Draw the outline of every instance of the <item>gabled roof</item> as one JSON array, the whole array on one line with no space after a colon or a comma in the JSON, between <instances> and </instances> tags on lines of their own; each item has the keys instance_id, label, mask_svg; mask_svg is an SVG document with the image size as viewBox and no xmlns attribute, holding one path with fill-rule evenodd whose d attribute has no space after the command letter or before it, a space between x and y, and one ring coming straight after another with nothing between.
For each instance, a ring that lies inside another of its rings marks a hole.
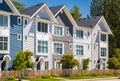
<instances>
[{"instance_id":1,"label":"gabled roof","mask_svg":"<svg viewBox=\"0 0 120 81\"><path fill-rule=\"evenodd\" d=\"M49 7L53 14L54 15L58 14L56 13L65 5L58 5L60 6Z\"/></svg>"},{"instance_id":2,"label":"gabled roof","mask_svg":"<svg viewBox=\"0 0 120 81\"><path fill-rule=\"evenodd\" d=\"M65 5L62 5L58 6L50 7L50 9L54 15L56 17L63 9L68 18L70 20L74 27L78 27L78 26L73 18L68 10Z\"/></svg>"},{"instance_id":3,"label":"gabled roof","mask_svg":"<svg viewBox=\"0 0 120 81\"><path fill-rule=\"evenodd\" d=\"M44 5L44 3L41 3L27 8L26 9L19 12L22 14L32 16L36 11Z\"/></svg>"},{"instance_id":4,"label":"gabled roof","mask_svg":"<svg viewBox=\"0 0 120 81\"><path fill-rule=\"evenodd\" d=\"M10 8L16 15L20 15L19 11L18 11L11 1L12 0L4 0Z\"/></svg>"},{"instance_id":5,"label":"gabled roof","mask_svg":"<svg viewBox=\"0 0 120 81\"><path fill-rule=\"evenodd\" d=\"M54 16L48 7L45 3L41 3L27 8L24 10L20 11L20 13L24 15L28 15L32 18L43 8L45 8L46 12L47 10L48 15L52 21L57 22Z\"/></svg>"},{"instance_id":6,"label":"gabled roof","mask_svg":"<svg viewBox=\"0 0 120 81\"><path fill-rule=\"evenodd\" d=\"M82 27L91 28L93 29L97 23L98 23L102 16L94 16L96 17L84 18L83 18L75 20L78 26Z\"/></svg>"}]
</instances>

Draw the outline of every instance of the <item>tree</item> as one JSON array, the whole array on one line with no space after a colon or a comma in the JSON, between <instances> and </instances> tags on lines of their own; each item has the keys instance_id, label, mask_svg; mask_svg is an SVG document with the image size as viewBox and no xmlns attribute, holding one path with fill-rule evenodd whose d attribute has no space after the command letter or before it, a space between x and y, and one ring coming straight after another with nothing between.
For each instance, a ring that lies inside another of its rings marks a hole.
<instances>
[{"instance_id":1,"label":"tree","mask_svg":"<svg viewBox=\"0 0 120 81\"><path fill-rule=\"evenodd\" d=\"M76 66L79 66L79 61L73 58L75 57L71 54L64 54L61 58L60 63L62 63L63 68L66 69L71 69Z\"/></svg>"},{"instance_id":2,"label":"tree","mask_svg":"<svg viewBox=\"0 0 120 81\"><path fill-rule=\"evenodd\" d=\"M14 0L12 0L12 2L16 8L20 11L20 10L24 10L25 9L25 5L22 3L18 1Z\"/></svg>"},{"instance_id":3,"label":"tree","mask_svg":"<svg viewBox=\"0 0 120 81\"><path fill-rule=\"evenodd\" d=\"M114 48L120 48L120 41L119 43L120 37L120 31L119 33L120 29L120 22L119 24L120 20L120 12L117 11L120 10L120 6L119 3L120 5L120 0L92 0L90 10L90 15L92 16L96 16L103 15L105 18L111 29L113 33L114 34L110 36L109 39L109 43L110 55L108 56L113 57L115 53L114 52Z\"/></svg>"},{"instance_id":4,"label":"tree","mask_svg":"<svg viewBox=\"0 0 120 81\"><path fill-rule=\"evenodd\" d=\"M70 12L74 19L77 19L81 18L82 15L79 11L79 10L78 6L74 5Z\"/></svg>"},{"instance_id":5,"label":"tree","mask_svg":"<svg viewBox=\"0 0 120 81\"><path fill-rule=\"evenodd\" d=\"M87 70L89 68L89 64L90 60L88 57L87 59L83 59L82 63L83 65L83 70Z\"/></svg>"},{"instance_id":6,"label":"tree","mask_svg":"<svg viewBox=\"0 0 120 81\"><path fill-rule=\"evenodd\" d=\"M31 56L33 56L33 53L32 52L27 50L27 51L22 52L24 51L19 51L16 55L16 56L13 62L13 68L17 69L18 70L19 70L20 75L19 73L20 81L21 81L21 70L25 70L29 68L33 68L34 64L32 61Z\"/></svg>"}]
</instances>

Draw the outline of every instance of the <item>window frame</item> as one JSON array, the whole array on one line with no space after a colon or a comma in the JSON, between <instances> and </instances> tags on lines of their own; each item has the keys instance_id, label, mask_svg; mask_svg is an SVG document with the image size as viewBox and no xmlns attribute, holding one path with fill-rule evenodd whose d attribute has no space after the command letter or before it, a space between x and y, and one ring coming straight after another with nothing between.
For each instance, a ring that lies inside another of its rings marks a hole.
<instances>
[{"instance_id":1,"label":"window frame","mask_svg":"<svg viewBox=\"0 0 120 81\"><path fill-rule=\"evenodd\" d=\"M107 57L107 48L101 47L100 56L103 57ZM104 53L106 54L101 54Z\"/></svg>"},{"instance_id":2,"label":"window frame","mask_svg":"<svg viewBox=\"0 0 120 81\"><path fill-rule=\"evenodd\" d=\"M2 26L1 24L0 28L8 28L9 27L8 23L9 25L9 16L0 14L1 17L2 15ZM7 20L5 24L5 19L7 19ZM5 25L6 24L6 27Z\"/></svg>"},{"instance_id":3,"label":"window frame","mask_svg":"<svg viewBox=\"0 0 120 81\"><path fill-rule=\"evenodd\" d=\"M75 47L75 54L80 56L83 56L84 54L84 46L82 45L78 45L78 43ZM78 54L77 54L77 50L78 51L81 53L81 51L82 51L82 54ZM79 46L79 50L77 47L77 46ZM81 46L82 48L82 50L80 48Z\"/></svg>"},{"instance_id":4,"label":"window frame","mask_svg":"<svg viewBox=\"0 0 120 81\"><path fill-rule=\"evenodd\" d=\"M102 42L106 42L107 40L107 35L105 34L100 34L100 39ZM105 38L105 39L104 40L104 38Z\"/></svg>"},{"instance_id":5,"label":"window frame","mask_svg":"<svg viewBox=\"0 0 120 81\"><path fill-rule=\"evenodd\" d=\"M49 70L49 61L45 61L45 70Z\"/></svg>"},{"instance_id":6,"label":"window frame","mask_svg":"<svg viewBox=\"0 0 120 81\"><path fill-rule=\"evenodd\" d=\"M37 30L38 33L48 33L49 31L49 24L45 22L37 22ZM40 24L40 28L38 28L39 27L39 23ZM44 23L44 27L41 27L43 25ZM45 25L47 25L46 28L45 27ZM45 30L47 28L47 31ZM42 30L43 28L44 30ZM39 32L39 30L40 30L40 31Z\"/></svg>"},{"instance_id":7,"label":"window frame","mask_svg":"<svg viewBox=\"0 0 120 81\"><path fill-rule=\"evenodd\" d=\"M18 17L17 19L17 23L18 25L22 25L22 17Z\"/></svg>"},{"instance_id":8,"label":"window frame","mask_svg":"<svg viewBox=\"0 0 120 81\"><path fill-rule=\"evenodd\" d=\"M68 27L66 27L66 35L69 36L70 32L70 28Z\"/></svg>"},{"instance_id":9,"label":"window frame","mask_svg":"<svg viewBox=\"0 0 120 81\"><path fill-rule=\"evenodd\" d=\"M76 36L77 39L83 39L84 38L84 34L83 36L84 32L83 30L76 30ZM77 31L79 31L79 35L77 35L78 34Z\"/></svg>"},{"instance_id":10,"label":"window frame","mask_svg":"<svg viewBox=\"0 0 120 81\"><path fill-rule=\"evenodd\" d=\"M53 53L57 55L61 55L64 54L64 43L62 42L54 42L53 45L53 50L54 48ZM57 53L57 50L55 53L55 43L60 44L62 44L62 54Z\"/></svg>"},{"instance_id":11,"label":"window frame","mask_svg":"<svg viewBox=\"0 0 120 81\"><path fill-rule=\"evenodd\" d=\"M22 35L21 34L17 34L17 40L22 40Z\"/></svg>"},{"instance_id":12,"label":"window frame","mask_svg":"<svg viewBox=\"0 0 120 81\"><path fill-rule=\"evenodd\" d=\"M37 43L37 52L41 54L48 54L49 50L48 51L49 47L48 41L40 40L38 40ZM41 46L40 47L39 42L46 42L46 45L45 44ZM42 51L41 52L39 48L41 47L43 47L43 48L40 48L43 50L44 47L45 48L47 48L46 52L45 49L44 50L44 52ZM44 45L45 45L45 46L44 46Z\"/></svg>"},{"instance_id":13,"label":"window frame","mask_svg":"<svg viewBox=\"0 0 120 81\"><path fill-rule=\"evenodd\" d=\"M2 36L0 36L0 38L2 38L2 40L0 40L0 42L3 46L2 45L0 51L8 51L9 49L9 41L8 37ZM5 49L5 47L7 44L7 49ZM5 38L7 38L7 41L5 41Z\"/></svg>"},{"instance_id":14,"label":"window frame","mask_svg":"<svg viewBox=\"0 0 120 81\"><path fill-rule=\"evenodd\" d=\"M53 25L54 29L53 27L53 32L54 36L63 37L64 35L64 26L58 25ZM55 27L61 27L62 29L62 35L57 35L55 32Z\"/></svg>"}]
</instances>

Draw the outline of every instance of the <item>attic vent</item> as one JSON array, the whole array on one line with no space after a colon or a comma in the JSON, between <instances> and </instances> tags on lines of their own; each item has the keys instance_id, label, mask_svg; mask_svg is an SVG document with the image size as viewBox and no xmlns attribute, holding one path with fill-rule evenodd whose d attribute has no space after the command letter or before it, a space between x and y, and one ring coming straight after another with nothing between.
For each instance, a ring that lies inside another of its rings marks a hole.
<instances>
[{"instance_id":1,"label":"attic vent","mask_svg":"<svg viewBox=\"0 0 120 81\"><path fill-rule=\"evenodd\" d=\"M2 1L4 0L0 0L0 3L4 2Z\"/></svg>"}]
</instances>

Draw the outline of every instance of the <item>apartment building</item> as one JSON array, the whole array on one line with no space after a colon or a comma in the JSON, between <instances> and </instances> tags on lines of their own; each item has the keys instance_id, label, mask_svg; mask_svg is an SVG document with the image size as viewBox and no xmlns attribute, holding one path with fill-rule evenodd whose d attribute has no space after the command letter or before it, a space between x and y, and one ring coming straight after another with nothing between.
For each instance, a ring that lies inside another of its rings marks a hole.
<instances>
[{"instance_id":1,"label":"apartment building","mask_svg":"<svg viewBox=\"0 0 120 81\"><path fill-rule=\"evenodd\" d=\"M0 0L0 65L2 70L9 68L12 68L12 63L17 53L21 50L23 51L28 50L32 51L34 55L31 57L35 63L35 67L33 67L37 70L44 70L59 69L63 69L62 64L59 63L60 59L60 57L64 54L73 54L75 58L79 60L81 64L81 66L77 67L74 68L79 69L83 69L82 62L83 59L89 58L90 60L89 66L89 70L96 69L107 69L107 64L109 52L108 48L109 44L108 40L109 34L113 34L112 33L104 17L103 16L99 16L87 18L83 18L76 20L74 20L65 5L64 5L49 7L44 3L37 4L27 8L25 10L19 11L16 9L10 0Z\"/></svg>"}]
</instances>

